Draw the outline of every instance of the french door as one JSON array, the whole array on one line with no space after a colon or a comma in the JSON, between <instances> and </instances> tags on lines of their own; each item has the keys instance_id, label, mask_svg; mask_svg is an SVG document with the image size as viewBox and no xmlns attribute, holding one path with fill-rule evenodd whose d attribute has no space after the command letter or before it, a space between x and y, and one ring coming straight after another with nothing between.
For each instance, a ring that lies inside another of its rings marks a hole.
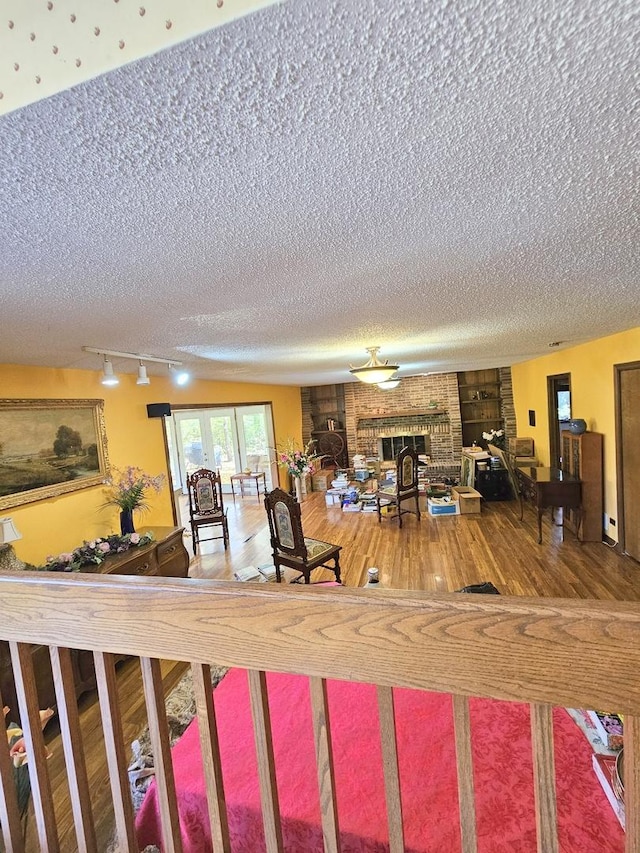
<instances>
[{"instance_id":1,"label":"french door","mask_svg":"<svg viewBox=\"0 0 640 853\"><path fill-rule=\"evenodd\" d=\"M224 492L230 491L230 476L247 468L265 472L267 489L271 489L277 480L277 470L272 470L275 463L273 448L275 444L271 406L267 404L186 410L174 410L172 416L175 433L175 442L171 442L175 455L174 462L183 491L186 492L186 479L194 471L201 467L209 468L220 472Z\"/></svg>"}]
</instances>

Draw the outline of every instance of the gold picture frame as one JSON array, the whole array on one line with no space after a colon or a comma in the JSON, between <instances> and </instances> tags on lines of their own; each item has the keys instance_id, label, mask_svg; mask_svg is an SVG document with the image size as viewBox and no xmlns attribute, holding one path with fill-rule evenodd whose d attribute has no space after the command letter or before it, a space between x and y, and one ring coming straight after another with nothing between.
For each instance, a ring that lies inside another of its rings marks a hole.
<instances>
[{"instance_id":1,"label":"gold picture frame","mask_svg":"<svg viewBox=\"0 0 640 853\"><path fill-rule=\"evenodd\" d=\"M54 497L80 489L102 484L109 475L109 468L103 399L0 399L0 510Z\"/></svg>"}]
</instances>

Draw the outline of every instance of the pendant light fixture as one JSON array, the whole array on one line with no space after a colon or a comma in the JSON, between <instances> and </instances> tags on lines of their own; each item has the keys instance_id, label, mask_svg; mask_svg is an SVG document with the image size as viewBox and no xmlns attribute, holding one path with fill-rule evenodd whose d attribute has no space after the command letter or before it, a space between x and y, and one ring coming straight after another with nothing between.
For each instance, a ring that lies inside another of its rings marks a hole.
<instances>
[{"instance_id":1,"label":"pendant light fixture","mask_svg":"<svg viewBox=\"0 0 640 853\"><path fill-rule=\"evenodd\" d=\"M400 383L400 378L396 377L385 381L377 383L378 387L383 390L392 390L398 387Z\"/></svg>"},{"instance_id":2,"label":"pendant light fixture","mask_svg":"<svg viewBox=\"0 0 640 853\"><path fill-rule=\"evenodd\" d=\"M399 365L390 365L387 361L383 362L378 359L377 354L381 348L377 346L375 347L368 347L367 351L370 355L369 361L361 367L351 368L349 372L357 379L367 384L378 384L390 380L395 372L399 369Z\"/></svg>"}]
</instances>

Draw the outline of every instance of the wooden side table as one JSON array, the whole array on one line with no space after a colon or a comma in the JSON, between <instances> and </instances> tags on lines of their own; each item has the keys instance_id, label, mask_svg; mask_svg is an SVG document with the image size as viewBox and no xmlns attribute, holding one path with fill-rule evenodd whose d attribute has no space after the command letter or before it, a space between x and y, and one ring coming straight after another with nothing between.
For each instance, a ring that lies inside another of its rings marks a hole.
<instances>
[{"instance_id":1,"label":"wooden side table","mask_svg":"<svg viewBox=\"0 0 640 853\"><path fill-rule=\"evenodd\" d=\"M235 502L234 480L240 484L240 491L242 499L244 499L245 494L244 490L246 481L255 481L256 487L256 494L259 502L260 492L260 481L262 481L263 490L263 494L266 494L266 477L265 472L254 472L250 473L240 473L231 475L230 479L232 495Z\"/></svg>"}]
</instances>

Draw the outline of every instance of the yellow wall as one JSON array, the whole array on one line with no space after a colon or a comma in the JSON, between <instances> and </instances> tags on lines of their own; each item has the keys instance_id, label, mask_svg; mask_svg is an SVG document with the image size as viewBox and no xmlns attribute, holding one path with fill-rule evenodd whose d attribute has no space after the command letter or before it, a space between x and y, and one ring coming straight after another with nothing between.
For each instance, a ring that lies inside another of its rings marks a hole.
<instances>
[{"instance_id":1,"label":"yellow wall","mask_svg":"<svg viewBox=\"0 0 640 853\"><path fill-rule=\"evenodd\" d=\"M289 437L301 443L302 421L299 387L219 382L196 380L182 388L176 387L168 378L152 376L150 386L136 386L136 375L120 374L120 385L106 388L99 383L99 371L65 370L15 365L0 365L0 397L5 398L38 399L103 399L110 465L121 468L130 465L139 466L149 474L168 473L165 455L162 420L147 418L146 403L168 402L174 405L272 403L276 443L284 445ZM103 486L97 486L78 490L69 494L3 510L1 514L11 516L23 538L14 545L19 559L37 564L43 563L48 555L72 549L84 540L119 530L117 508L101 509L105 498ZM150 512L144 515L138 530L145 525L173 525L170 490L166 486L159 495L150 494Z\"/></svg>"},{"instance_id":2,"label":"yellow wall","mask_svg":"<svg viewBox=\"0 0 640 853\"><path fill-rule=\"evenodd\" d=\"M543 357L512 366L513 389L518 435L534 437L537 456L543 464L549 465L549 427L547 393L547 376L565 373L571 373L572 416L586 419L588 430L604 433L604 513L617 519L614 365L640 361L640 327L629 331L620 333L585 344L557 351ZM604 532L617 542L617 528L609 525ZM528 413L531 408L536 412L536 427L530 427Z\"/></svg>"}]
</instances>

